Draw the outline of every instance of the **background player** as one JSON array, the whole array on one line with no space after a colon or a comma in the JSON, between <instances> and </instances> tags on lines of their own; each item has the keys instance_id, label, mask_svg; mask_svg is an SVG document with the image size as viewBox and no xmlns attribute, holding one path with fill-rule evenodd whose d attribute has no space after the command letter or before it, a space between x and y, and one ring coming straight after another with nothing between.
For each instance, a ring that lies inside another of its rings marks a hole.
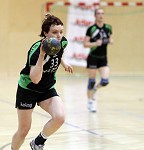
<instances>
[{"instance_id":1,"label":"background player","mask_svg":"<svg viewBox=\"0 0 144 150\"><path fill-rule=\"evenodd\" d=\"M64 50L67 45L67 39L63 35L63 31L64 29L62 21L54 15L47 14L43 22L40 36L43 38L48 37L54 37L61 41L61 49L56 55L50 56L46 54L42 48L42 40L36 42L32 46L28 52L26 65L25 66L20 73L20 79L18 83L17 93L16 98L16 105L18 116L18 129L14 135L13 135L11 148L14 150L19 150L19 149L24 141L26 136L31 128L32 117L32 113L36 103L45 111L50 114L52 118L47 122L40 133L30 144L32 150L43 150L44 144L48 137L58 130L65 121L65 115L63 103L61 99L57 93L55 88L53 87L56 82L56 78L55 74L60 64L64 67L65 71L72 73L74 69L62 59L62 57Z\"/></svg>"},{"instance_id":2,"label":"background player","mask_svg":"<svg viewBox=\"0 0 144 150\"><path fill-rule=\"evenodd\" d=\"M100 87L104 87L104 86L108 85L109 81L109 70L107 56L107 45L113 43L113 39L111 37L112 33L112 29L111 25L105 24L104 21L104 10L100 8L98 9L96 9L94 13L95 17L95 24L94 24L88 28L86 32L86 36L84 42L84 47L86 48L90 48L90 51L87 60L88 81L87 93L88 99L88 109L92 112L96 112L96 103L94 95L95 91ZM100 75L101 78L99 83L97 85L96 83L96 79L97 71L99 71Z\"/></svg>"}]
</instances>

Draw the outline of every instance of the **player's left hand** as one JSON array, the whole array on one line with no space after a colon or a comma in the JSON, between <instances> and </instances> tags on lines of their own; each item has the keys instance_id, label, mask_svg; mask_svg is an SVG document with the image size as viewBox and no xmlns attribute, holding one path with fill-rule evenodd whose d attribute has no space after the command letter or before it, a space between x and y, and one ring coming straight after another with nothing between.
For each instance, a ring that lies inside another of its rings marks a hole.
<instances>
[{"instance_id":1,"label":"player's left hand","mask_svg":"<svg viewBox=\"0 0 144 150\"><path fill-rule=\"evenodd\" d=\"M109 44L113 44L113 42L114 42L112 38L109 39Z\"/></svg>"},{"instance_id":2,"label":"player's left hand","mask_svg":"<svg viewBox=\"0 0 144 150\"><path fill-rule=\"evenodd\" d=\"M61 65L64 67L65 71L70 72L68 73L73 73L73 67L62 59L61 60Z\"/></svg>"},{"instance_id":3,"label":"player's left hand","mask_svg":"<svg viewBox=\"0 0 144 150\"><path fill-rule=\"evenodd\" d=\"M73 67L69 64L65 63L64 65L65 71L70 72L68 73L73 73Z\"/></svg>"}]
</instances>

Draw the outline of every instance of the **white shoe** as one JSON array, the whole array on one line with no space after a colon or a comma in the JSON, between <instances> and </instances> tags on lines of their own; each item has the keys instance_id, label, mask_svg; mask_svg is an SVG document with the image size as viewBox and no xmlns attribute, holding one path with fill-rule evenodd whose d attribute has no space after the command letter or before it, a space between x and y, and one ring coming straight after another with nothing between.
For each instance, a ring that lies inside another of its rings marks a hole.
<instances>
[{"instance_id":1,"label":"white shoe","mask_svg":"<svg viewBox=\"0 0 144 150\"><path fill-rule=\"evenodd\" d=\"M96 101L95 100L91 100L89 101L88 102L88 110L91 112L96 112Z\"/></svg>"}]
</instances>

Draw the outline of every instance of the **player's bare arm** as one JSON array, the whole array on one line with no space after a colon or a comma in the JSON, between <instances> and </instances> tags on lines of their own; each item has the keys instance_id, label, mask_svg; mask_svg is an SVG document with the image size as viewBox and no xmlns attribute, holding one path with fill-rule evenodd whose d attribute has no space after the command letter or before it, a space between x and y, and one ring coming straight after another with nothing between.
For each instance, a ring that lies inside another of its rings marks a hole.
<instances>
[{"instance_id":1,"label":"player's bare arm","mask_svg":"<svg viewBox=\"0 0 144 150\"><path fill-rule=\"evenodd\" d=\"M70 72L68 73L73 73L73 67L62 59L61 60L61 65L64 67L65 71Z\"/></svg>"}]
</instances>

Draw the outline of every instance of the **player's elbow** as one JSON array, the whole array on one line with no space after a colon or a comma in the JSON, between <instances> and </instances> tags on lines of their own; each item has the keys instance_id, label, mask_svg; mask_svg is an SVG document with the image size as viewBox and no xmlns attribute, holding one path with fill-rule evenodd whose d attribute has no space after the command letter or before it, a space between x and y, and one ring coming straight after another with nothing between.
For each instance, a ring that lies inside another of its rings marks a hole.
<instances>
[{"instance_id":1,"label":"player's elbow","mask_svg":"<svg viewBox=\"0 0 144 150\"><path fill-rule=\"evenodd\" d=\"M86 47L88 46L84 45L83 44L84 48L88 48Z\"/></svg>"},{"instance_id":2,"label":"player's elbow","mask_svg":"<svg viewBox=\"0 0 144 150\"><path fill-rule=\"evenodd\" d=\"M35 84L38 84L40 80L33 80L31 81Z\"/></svg>"},{"instance_id":3,"label":"player's elbow","mask_svg":"<svg viewBox=\"0 0 144 150\"><path fill-rule=\"evenodd\" d=\"M90 48L91 46L91 42L84 41L83 44L84 48ZM93 46L93 45L92 44L92 46Z\"/></svg>"},{"instance_id":4,"label":"player's elbow","mask_svg":"<svg viewBox=\"0 0 144 150\"><path fill-rule=\"evenodd\" d=\"M85 48L87 48L88 47L86 43L84 41L83 46Z\"/></svg>"},{"instance_id":5,"label":"player's elbow","mask_svg":"<svg viewBox=\"0 0 144 150\"><path fill-rule=\"evenodd\" d=\"M34 84L38 84L40 80L36 79L31 79L31 80Z\"/></svg>"},{"instance_id":6,"label":"player's elbow","mask_svg":"<svg viewBox=\"0 0 144 150\"><path fill-rule=\"evenodd\" d=\"M40 78L37 76L30 75L30 77L31 81L35 84L38 84L40 82Z\"/></svg>"},{"instance_id":7,"label":"player's elbow","mask_svg":"<svg viewBox=\"0 0 144 150\"><path fill-rule=\"evenodd\" d=\"M39 69L37 69L34 65L32 68L31 66L30 75L29 76L31 80L34 84L38 84L40 81L42 77L42 73L40 73Z\"/></svg>"}]
</instances>

